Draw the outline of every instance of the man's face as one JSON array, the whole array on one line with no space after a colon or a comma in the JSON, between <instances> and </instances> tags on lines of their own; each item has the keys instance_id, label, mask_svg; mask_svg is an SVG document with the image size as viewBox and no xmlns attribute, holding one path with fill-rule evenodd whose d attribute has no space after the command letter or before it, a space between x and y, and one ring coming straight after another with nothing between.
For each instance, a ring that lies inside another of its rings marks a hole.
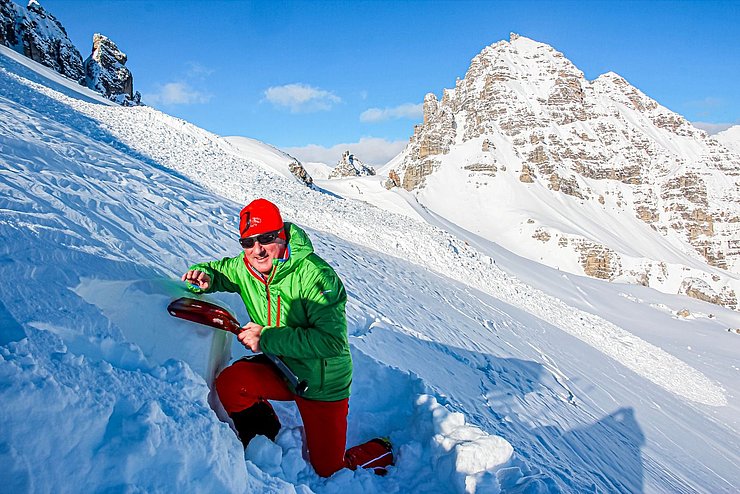
<instances>
[{"instance_id":1,"label":"man's face","mask_svg":"<svg viewBox=\"0 0 740 494\"><path fill-rule=\"evenodd\" d=\"M257 236L254 236L255 242L252 247L243 247L247 259L250 264L261 273L266 275L270 273L272 269L272 261L275 259L281 259L285 253L286 247L286 241L278 237L273 242L262 245L257 238Z\"/></svg>"}]
</instances>

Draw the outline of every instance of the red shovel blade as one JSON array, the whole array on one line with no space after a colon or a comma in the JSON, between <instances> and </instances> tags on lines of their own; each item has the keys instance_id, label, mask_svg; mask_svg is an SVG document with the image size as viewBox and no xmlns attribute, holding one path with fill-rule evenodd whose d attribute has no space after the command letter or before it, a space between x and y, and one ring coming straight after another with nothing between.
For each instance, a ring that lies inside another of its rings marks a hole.
<instances>
[{"instance_id":1,"label":"red shovel blade","mask_svg":"<svg viewBox=\"0 0 740 494\"><path fill-rule=\"evenodd\" d=\"M205 301L184 297L171 302L168 307L168 311L172 316L234 333L239 334L241 330L240 325L234 316L222 307Z\"/></svg>"}]
</instances>

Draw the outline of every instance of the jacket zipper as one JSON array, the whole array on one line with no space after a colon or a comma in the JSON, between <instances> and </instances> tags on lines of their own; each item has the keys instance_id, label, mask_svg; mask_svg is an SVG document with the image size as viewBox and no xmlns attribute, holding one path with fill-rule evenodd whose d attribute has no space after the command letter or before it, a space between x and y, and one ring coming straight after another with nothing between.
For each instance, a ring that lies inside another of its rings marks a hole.
<instances>
[{"instance_id":1,"label":"jacket zipper","mask_svg":"<svg viewBox=\"0 0 740 494\"><path fill-rule=\"evenodd\" d=\"M270 275L268 279L262 281L265 285L266 294L267 302L267 324L268 326L272 325L271 306L271 299L269 287L272 280L273 279L277 269L273 267L273 270ZM277 321L276 327L279 325L280 309L280 297L278 294Z\"/></svg>"},{"instance_id":2,"label":"jacket zipper","mask_svg":"<svg viewBox=\"0 0 740 494\"><path fill-rule=\"evenodd\" d=\"M265 277L257 272L249 263L245 257L243 261L249 272L256 278L265 285L266 298L267 304L267 326L270 326L272 317L271 310L271 298L269 289L269 285L276 273L278 267L274 267L270 275L266 280ZM278 295L277 304L276 326L280 326L281 299L280 295Z\"/></svg>"},{"instance_id":3,"label":"jacket zipper","mask_svg":"<svg viewBox=\"0 0 740 494\"><path fill-rule=\"evenodd\" d=\"M271 309L270 296L269 287L267 283L265 283L266 296L267 300L267 326L271 325Z\"/></svg>"}]
</instances>

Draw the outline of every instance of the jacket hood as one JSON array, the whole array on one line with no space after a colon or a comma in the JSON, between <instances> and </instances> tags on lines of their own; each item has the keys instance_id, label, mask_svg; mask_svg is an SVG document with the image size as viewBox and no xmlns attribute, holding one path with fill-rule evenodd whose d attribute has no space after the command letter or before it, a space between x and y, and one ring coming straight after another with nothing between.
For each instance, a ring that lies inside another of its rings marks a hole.
<instances>
[{"instance_id":1,"label":"jacket hood","mask_svg":"<svg viewBox=\"0 0 740 494\"><path fill-rule=\"evenodd\" d=\"M278 281L288 274L293 271L300 262L314 252L312 243L305 231L293 223L285 222L285 229L287 234L290 256L285 260L273 260L273 266L279 266L272 281Z\"/></svg>"}]
</instances>

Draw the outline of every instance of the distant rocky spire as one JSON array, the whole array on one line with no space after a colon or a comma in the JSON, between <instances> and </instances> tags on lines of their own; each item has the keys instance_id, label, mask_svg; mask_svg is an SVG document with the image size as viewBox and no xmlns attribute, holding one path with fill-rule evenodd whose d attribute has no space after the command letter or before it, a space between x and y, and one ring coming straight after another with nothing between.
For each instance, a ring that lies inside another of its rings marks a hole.
<instances>
[{"instance_id":1,"label":"distant rocky spire","mask_svg":"<svg viewBox=\"0 0 740 494\"><path fill-rule=\"evenodd\" d=\"M119 50L115 43L102 34L96 33L93 38L92 54L84 61L85 79L86 86L100 93L109 99L125 106L131 106L140 104L141 96L139 92L133 93L133 77L129 69L125 67L127 56Z\"/></svg>"},{"instance_id":2,"label":"distant rocky spire","mask_svg":"<svg viewBox=\"0 0 740 494\"><path fill-rule=\"evenodd\" d=\"M345 151L337 164L333 170L329 175L328 178L340 178L362 176L369 176L377 174L374 168L365 164L348 151Z\"/></svg>"}]
</instances>

